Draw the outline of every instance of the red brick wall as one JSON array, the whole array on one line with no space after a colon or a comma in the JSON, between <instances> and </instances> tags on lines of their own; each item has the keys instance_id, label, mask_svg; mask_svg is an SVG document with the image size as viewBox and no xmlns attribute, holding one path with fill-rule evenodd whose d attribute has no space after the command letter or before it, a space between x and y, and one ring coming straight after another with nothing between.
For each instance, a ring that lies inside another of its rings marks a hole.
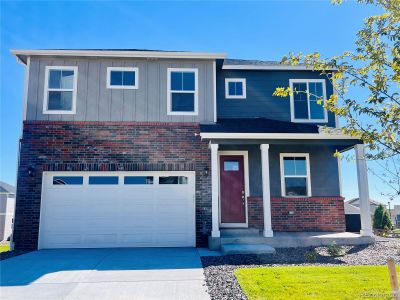
<instances>
[{"instance_id":1,"label":"red brick wall","mask_svg":"<svg viewBox=\"0 0 400 300\"><path fill-rule=\"evenodd\" d=\"M18 173L16 213L15 218L14 240L16 249L37 249L39 223L42 177L42 171L110 171L114 170L137 171L196 171L196 237L198 246L206 246L209 233L211 229L211 175L204 176L204 169L210 169L210 153L207 142L202 142L199 136L194 135L200 131L197 123L156 123L122 122L72 122L50 121L29 121L24 123L23 136L21 141L20 162ZM28 167L35 167L36 173L34 177L29 177L27 173Z\"/></svg>"},{"instance_id":2,"label":"red brick wall","mask_svg":"<svg viewBox=\"0 0 400 300\"><path fill-rule=\"evenodd\" d=\"M271 197L272 226L274 231L324 231L341 232L345 231L344 198L340 197L315 197L295 198ZM248 205L249 227L263 229L263 210L262 197L248 197Z\"/></svg>"},{"instance_id":3,"label":"red brick wall","mask_svg":"<svg viewBox=\"0 0 400 300\"><path fill-rule=\"evenodd\" d=\"M248 197L247 199L248 219L248 224L250 228L256 228L261 230L264 226L263 215L263 202L262 197Z\"/></svg>"}]
</instances>

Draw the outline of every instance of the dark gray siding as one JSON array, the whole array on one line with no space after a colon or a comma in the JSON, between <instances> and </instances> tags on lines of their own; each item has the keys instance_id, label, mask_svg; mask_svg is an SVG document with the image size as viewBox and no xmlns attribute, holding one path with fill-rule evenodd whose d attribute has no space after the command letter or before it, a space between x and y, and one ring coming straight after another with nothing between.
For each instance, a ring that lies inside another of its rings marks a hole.
<instances>
[{"instance_id":1,"label":"dark gray siding","mask_svg":"<svg viewBox=\"0 0 400 300\"><path fill-rule=\"evenodd\" d=\"M333 147L318 145L270 145L269 153L270 171L270 178L271 196L281 196L280 165L280 153L309 153L310 159L311 187L312 196L340 196L340 185L337 158L333 156L335 150ZM247 150L249 158L249 176L250 196L262 196L262 182L261 159L261 154L260 145L220 145L218 150Z\"/></svg>"},{"instance_id":2,"label":"dark gray siding","mask_svg":"<svg viewBox=\"0 0 400 300\"><path fill-rule=\"evenodd\" d=\"M106 58L71 58L49 57L31 57L29 79L27 109L27 120L51 120L74 121L150 121L173 122L197 122L208 123L214 121L214 66L212 60L171 60L161 59L157 60ZM77 101L76 115L55 115L43 114L43 102L45 66L78 66ZM168 67L185 68L198 68L199 90L199 116L173 116L167 115L167 71ZM126 67L139 67L139 90L125 90L107 89L106 85L107 67L111 66Z\"/></svg>"},{"instance_id":3,"label":"dark gray siding","mask_svg":"<svg viewBox=\"0 0 400 300\"><path fill-rule=\"evenodd\" d=\"M289 79L325 79L316 72L308 71L277 71L231 70L217 70L217 114L218 118L241 118L258 117L291 122L290 111L290 101L289 97L286 98L276 97L272 95L277 87L289 87ZM225 78L246 78L247 94L247 99L225 99ZM335 126L335 117L333 113L328 113L328 124L324 123L324 125ZM333 92L333 88L330 82L326 79L326 91L328 99Z\"/></svg>"}]
</instances>

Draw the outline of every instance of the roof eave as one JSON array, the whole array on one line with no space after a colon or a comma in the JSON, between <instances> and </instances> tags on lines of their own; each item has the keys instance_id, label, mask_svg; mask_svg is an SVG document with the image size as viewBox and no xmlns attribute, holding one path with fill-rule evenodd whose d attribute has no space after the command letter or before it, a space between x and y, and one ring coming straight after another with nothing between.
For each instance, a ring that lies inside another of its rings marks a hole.
<instances>
[{"instance_id":1,"label":"roof eave","mask_svg":"<svg viewBox=\"0 0 400 300\"><path fill-rule=\"evenodd\" d=\"M11 52L14 55L20 60L26 63L26 58L30 56L58 56L103 57L112 57L135 58L169 58L192 59L224 59L227 55L224 53L214 53L196 52L192 52L146 51L125 51L111 50L107 51L91 50L20 50L12 49Z\"/></svg>"},{"instance_id":2,"label":"roof eave","mask_svg":"<svg viewBox=\"0 0 400 300\"><path fill-rule=\"evenodd\" d=\"M353 137L348 135L338 134L332 134L310 133L235 133L213 132L201 132L200 135L202 139L282 139L301 140L305 139L318 140L358 140Z\"/></svg>"},{"instance_id":3,"label":"roof eave","mask_svg":"<svg viewBox=\"0 0 400 300\"><path fill-rule=\"evenodd\" d=\"M316 71L311 68L306 66L302 66L282 65L232 65L224 65L223 64L222 69L227 70L301 70ZM330 70L334 71L337 69L332 69Z\"/></svg>"}]
</instances>

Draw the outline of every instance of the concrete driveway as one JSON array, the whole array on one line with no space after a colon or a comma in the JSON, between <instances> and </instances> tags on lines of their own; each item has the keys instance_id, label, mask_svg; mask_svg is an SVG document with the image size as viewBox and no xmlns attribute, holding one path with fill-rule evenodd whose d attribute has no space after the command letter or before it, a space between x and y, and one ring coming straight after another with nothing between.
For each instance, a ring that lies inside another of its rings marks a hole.
<instances>
[{"instance_id":1,"label":"concrete driveway","mask_svg":"<svg viewBox=\"0 0 400 300\"><path fill-rule=\"evenodd\" d=\"M193 248L128 248L126 249L80 249L40 250L5 260L0 262L1 273L0 284L0 299L88 299L95 300L102 299L209 299L204 279L203 270L197 249Z\"/></svg>"}]
</instances>

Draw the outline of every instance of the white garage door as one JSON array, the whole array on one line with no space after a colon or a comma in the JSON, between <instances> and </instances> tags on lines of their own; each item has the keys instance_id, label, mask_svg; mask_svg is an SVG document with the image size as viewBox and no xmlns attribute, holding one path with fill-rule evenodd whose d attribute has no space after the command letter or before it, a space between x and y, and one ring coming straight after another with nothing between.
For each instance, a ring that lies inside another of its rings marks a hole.
<instances>
[{"instance_id":1,"label":"white garage door","mask_svg":"<svg viewBox=\"0 0 400 300\"><path fill-rule=\"evenodd\" d=\"M194 172L44 172L43 177L43 183L39 241L39 248L88 248L111 247L174 247L195 246L195 179Z\"/></svg>"}]
</instances>

